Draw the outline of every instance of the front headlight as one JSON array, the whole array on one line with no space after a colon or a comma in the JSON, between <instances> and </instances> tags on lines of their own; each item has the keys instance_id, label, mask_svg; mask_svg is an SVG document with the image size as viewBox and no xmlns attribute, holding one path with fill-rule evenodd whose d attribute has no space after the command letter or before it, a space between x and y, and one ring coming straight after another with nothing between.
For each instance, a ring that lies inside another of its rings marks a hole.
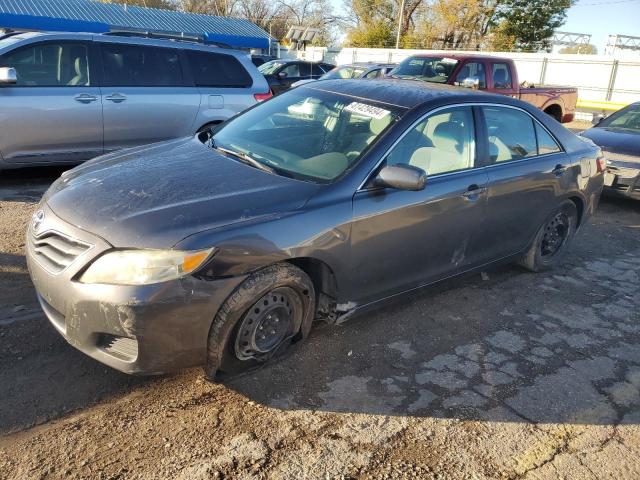
<instances>
[{"instance_id":1,"label":"front headlight","mask_svg":"<svg viewBox=\"0 0 640 480\"><path fill-rule=\"evenodd\" d=\"M139 285L147 285L175 279L186 276L201 267L212 254L214 249L196 251L158 250L126 250L109 252L103 255L93 262L80 278L81 283L96 284Z\"/></svg>"}]
</instances>

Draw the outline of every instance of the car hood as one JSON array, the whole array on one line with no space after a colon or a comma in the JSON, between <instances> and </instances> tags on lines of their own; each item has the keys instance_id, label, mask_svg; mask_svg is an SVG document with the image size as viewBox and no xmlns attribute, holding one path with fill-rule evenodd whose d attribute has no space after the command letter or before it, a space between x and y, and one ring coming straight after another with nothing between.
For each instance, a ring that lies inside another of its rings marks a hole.
<instances>
[{"instance_id":1,"label":"car hood","mask_svg":"<svg viewBox=\"0 0 640 480\"><path fill-rule=\"evenodd\" d=\"M56 215L77 227L98 235L116 247L153 248L170 248L187 236L206 230L275 215L285 215L304 205L317 189L318 185L270 174L222 155L204 145L195 138L187 138L127 150L97 158L63 174L50 188L43 199Z\"/></svg>"},{"instance_id":2,"label":"car hood","mask_svg":"<svg viewBox=\"0 0 640 480\"><path fill-rule=\"evenodd\" d=\"M606 152L611 152L625 155L626 156L635 156L640 157L640 133L636 133L628 131L616 129L611 129L604 127L597 127L584 131L581 135L590 139L599 146Z\"/></svg>"}]
</instances>

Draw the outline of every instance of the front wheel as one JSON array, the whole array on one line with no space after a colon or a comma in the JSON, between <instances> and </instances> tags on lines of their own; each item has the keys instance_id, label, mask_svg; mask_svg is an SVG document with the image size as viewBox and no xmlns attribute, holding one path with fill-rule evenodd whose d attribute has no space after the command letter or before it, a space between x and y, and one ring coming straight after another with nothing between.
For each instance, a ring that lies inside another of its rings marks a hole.
<instances>
[{"instance_id":1,"label":"front wheel","mask_svg":"<svg viewBox=\"0 0 640 480\"><path fill-rule=\"evenodd\" d=\"M305 339L310 330L315 312L315 292L311 280L302 270L288 263L278 263L270 266L256 272L246 279L225 302L216 315L209 334L206 373L209 379L214 380L217 374L232 375L258 367L272 358L282 355L295 343Z\"/></svg>"},{"instance_id":2,"label":"front wheel","mask_svg":"<svg viewBox=\"0 0 640 480\"><path fill-rule=\"evenodd\" d=\"M578 217L576 205L572 201L568 200L562 203L546 220L539 230L532 245L520 263L524 267L532 271L537 272L554 268L562 259L576 231Z\"/></svg>"}]
</instances>

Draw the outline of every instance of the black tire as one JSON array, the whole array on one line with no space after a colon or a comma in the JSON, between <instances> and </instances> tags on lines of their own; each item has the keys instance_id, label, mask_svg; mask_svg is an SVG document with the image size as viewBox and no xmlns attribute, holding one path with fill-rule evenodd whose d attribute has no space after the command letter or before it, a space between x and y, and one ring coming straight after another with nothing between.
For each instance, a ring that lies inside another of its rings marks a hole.
<instances>
[{"instance_id":1,"label":"black tire","mask_svg":"<svg viewBox=\"0 0 640 480\"><path fill-rule=\"evenodd\" d=\"M571 201L567 199L547 218L539 230L529 250L521 260L520 265L529 270L534 272L538 272L551 269L561 262L572 239L576 230L578 218L576 205Z\"/></svg>"},{"instance_id":2,"label":"black tire","mask_svg":"<svg viewBox=\"0 0 640 480\"><path fill-rule=\"evenodd\" d=\"M315 313L315 293L313 284L307 274L297 267L287 263L279 263L267 267L252 274L230 295L217 313L209 332L206 370L206 375L210 380L251 370L262 365L272 358L282 356L294 344L303 340L308 336ZM259 330L266 325L273 325L268 329L273 334L266 340ZM281 319L283 323L273 324Z\"/></svg>"}]
</instances>

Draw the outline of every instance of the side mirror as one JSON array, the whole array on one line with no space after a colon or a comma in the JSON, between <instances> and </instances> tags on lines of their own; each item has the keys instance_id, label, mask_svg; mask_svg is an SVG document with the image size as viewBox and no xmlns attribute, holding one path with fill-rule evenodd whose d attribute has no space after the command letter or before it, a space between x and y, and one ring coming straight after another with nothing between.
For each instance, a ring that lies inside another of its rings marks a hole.
<instances>
[{"instance_id":1,"label":"side mirror","mask_svg":"<svg viewBox=\"0 0 640 480\"><path fill-rule=\"evenodd\" d=\"M0 85L12 85L17 83L17 73L15 69L11 67L0 67Z\"/></svg>"},{"instance_id":2,"label":"side mirror","mask_svg":"<svg viewBox=\"0 0 640 480\"><path fill-rule=\"evenodd\" d=\"M424 189L427 181L427 176L424 170L414 166L402 164L396 165L389 165L382 168L374 180L374 185L379 186L388 187L401 190L418 191Z\"/></svg>"},{"instance_id":3,"label":"side mirror","mask_svg":"<svg viewBox=\"0 0 640 480\"><path fill-rule=\"evenodd\" d=\"M278 78L283 79L287 77L287 73L283 71L277 74Z\"/></svg>"},{"instance_id":4,"label":"side mirror","mask_svg":"<svg viewBox=\"0 0 640 480\"><path fill-rule=\"evenodd\" d=\"M480 82L479 78L475 77L467 77L462 81L461 86L466 87L464 88L478 89L480 86Z\"/></svg>"},{"instance_id":5,"label":"side mirror","mask_svg":"<svg viewBox=\"0 0 640 480\"><path fill-rule=\"evenodd\" d=\"M594 114L592 118L592 122L591 122L593 126L597 126L605 117L606 119L605 115L601 114Z\"/></svg>"}]
</instances>

